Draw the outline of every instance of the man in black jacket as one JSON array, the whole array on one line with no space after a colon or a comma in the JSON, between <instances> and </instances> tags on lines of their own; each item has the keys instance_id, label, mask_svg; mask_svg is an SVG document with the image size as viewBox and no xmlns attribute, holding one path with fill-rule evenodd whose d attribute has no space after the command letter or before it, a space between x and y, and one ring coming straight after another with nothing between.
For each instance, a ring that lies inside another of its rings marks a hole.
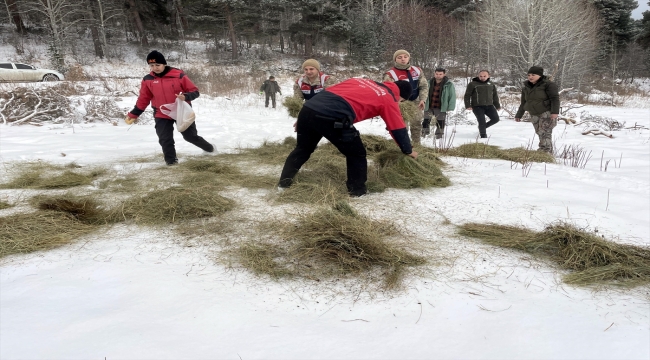
<instances>
[{"instance_id":1,"label":"man in black jacket","mask_svg":"<svg viewBox=\"0 0 650 360\"><path fill-rule=\"evenodd\" d=\"M265 93L265 107L268 107L270 98L272 101L272 107L276 109L276 93L280 93L281 96L282 94L279 86L275 80L274 76L270 76L269 79L264 81L260 88L260 94Z\"/></svg>"},{"instance_id":2,"label":"man in black jacket","mask_svg":"<svg viewBox=\"0 0 650 360\"><path fill-rule=\"evenodd\" d=\"M499 98L498 98L496 85L490 81L490 73L486 70L481 70L476 78L473 78L467 87L464 97L465 106L467 110L472 110L478 120L479 134L481 138L487 138L486 129L499 122L499 116L497 112L500 108ZM486 123L486 116L491 120Z\"/></svg>"},{"instance_id":3,"label":"man in black jacket","mask_svg":"<svg viewBox=\"0 0 650 360\"><path fill-rule=\"evenodd\" d=\"M539 138L539 150L553 154L552 131L556 125L560 107L559 92L556 84L543 75L543 67L534 66L529 69L527 76L529 81L524 82L522 90L520 106L515 116L515 121L519 122L527 110L531 116L531 121Z\"/></svg>"}]
</instances>

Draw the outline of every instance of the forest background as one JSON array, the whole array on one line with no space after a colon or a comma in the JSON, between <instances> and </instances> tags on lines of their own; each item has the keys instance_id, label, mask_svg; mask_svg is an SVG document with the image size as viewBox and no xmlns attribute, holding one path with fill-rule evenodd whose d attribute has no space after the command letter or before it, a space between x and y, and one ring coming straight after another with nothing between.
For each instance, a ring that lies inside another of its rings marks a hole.
<instances>
[{"instance_id":1,"label":"forest background","mask_svg":"<svg viewBox=\"0 0 650 360\"><path fill-rule=\"evenodd\" d=\"M635 79L650 76L650 11L645 11L641 20L632 19L632 12L639 6L635 0L420 0L416 1L398 0L4 0L5 6L0 9L0 21L11 26L2 26L2 40L15 49L17 59L4 59L29 63L43 60L42 45L47 44L48 65L64 73L79 65L86 66L99 61L123 61L135 44L143 58L153 47L171 55L171 60L181 61L190 57L188 43L203 43L207 65L247 65L252 70L260 70L259 63L287 56L302 58L315 57L326 66L362 67L366 70L391 66L391 54L401 47L411 52L414 65L421 66L428 75L436 67L447 67L455 77L472 77L481 69L488 69L499 78L502 85L517 85L531 65L543 66L562 89L574 88L566 95L580 101L593 90L624 96Z\"/></svg>"}]
</instances>

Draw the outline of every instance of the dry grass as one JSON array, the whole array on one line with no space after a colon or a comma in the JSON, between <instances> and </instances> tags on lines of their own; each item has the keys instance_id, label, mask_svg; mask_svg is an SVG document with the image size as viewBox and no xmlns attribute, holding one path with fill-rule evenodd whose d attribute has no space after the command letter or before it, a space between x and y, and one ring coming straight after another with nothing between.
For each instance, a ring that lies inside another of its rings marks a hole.
<instances>
[{"instance_id":1,"label":"dry grass","mask_svg":"<svg viewBox=\"0 0 650 360\"><path fill-rule=\"evenodd\" d=\"M303 106L304 102L304 100L296 97L294 96L285 97L285 99L283 100L283 104L287 109L290 117L297 118L299 113Z\"/></svg>"},{"instance_id":2,"label":"dry grass","mask_svg":"<svg viewBox=\"0 0 650 360\"><path fill-rule=\"evenodd\" d=\"M183 222L187 220L217 216L235 207L234 201L223 197L217 193L213 187L191 187L187 188L173 187L164 189L156 190L145 195L133 197L125 202L113 213L113 217L131 220L138 224L149 225L158 225Z\"/></svg>"},{"instance_id":3,"label":"dry grass","mask_svg":"<svg viewBox=\"0 0 650 360\"><path fill-rule=\"evenodd\" d=\"M563 269L570 270L570 273L564 276L564 281L571 284L584 285L603 283L612 283L620 285L633 286L650 283L650 249L636 246L619 244L605 239L595 234L565 223L547 226L542 232L537 232L523 228L503 225L470 223L460 226L459 234L474 237L493 245L516 249L551 260Z\"/></svg>"},{"instance_id":4,"label":"dry grass","mask_svg":"<svg viewBox=\"0 0 650 360\"><path fill-rule=\"evenodd\" d=\"M469 158L484 159L501 159L521 163L539 162L550 163L554 163L555 159L552 155L545 152L527 149L522 147L507 149L501 149L497 146L480 143L468 143L446 151L445 155Z\"/></svg>"},{"instance_id":5,"label":"dry grass","mask_svg":"<svg viewBox=\"0 0 650 360\"><path fill-rule=\"evenodd\" d=\"M5 201L0 201L0 210L1 210L13 207L14 205Z\"/></svg>"},{"instance_id":6,"label":"dry grass","mask_svg":"<svg viewBox=\"0 0 650 360\"><path fill-rule=\"evenodd\" d=\"M376 156L377 170L380 181L385 187L407 189L416 188L445 187L450 185L449 179L443 175L439 165L439 160L437 157L424 154L415 160L408 156L404 156L399 150L388 150L380 153Z\"/></svg>"},{"instance_id":7,"label":"dry grass","mask_svg":"<svg viewBox=\"0 0 650 360\"><path fill-rule=\"evenodd\" d=\"M79 221L76 217L68 213L60 211L38 211L33 213L11 215L13 216L0 217L0 257L21 253L27 253L51 249L71 243L80 237L90 233L98 228L98 226Z\"/></svg>"},{"instance_id":8,"label":"dry grass","mask_svg":"<svg viewBox=\"0 0 650 360\"><path fill-rule=\"evenodd\" d=\"M323 209L311 214L299 216L296 223L281 224L262 231L273 231L280 235L282 241L278 245L268 242L246 243L242 245L233 253L238 263L257 274L265 274L277 279L281 277L299 277L318 281L340 277L357 279L371 283L381 283L381 288L392 290L400 288L403 278L409 269L428 263L424 257L413 253L423 250L417 248L412 244L397 240L405 236L393 225L386 222L376 221L358 214L345 202L339 202L328 209Z\"/></svg>"},{"instance_id":9,"label":"dry grass","mask_svg":"<svg viewBox=\"0 0 650 360\"><path fill-rule=\"evenodd\" d=\"M413 101L403 101L399 103L400 111L402 115L404 121L408 129L410 123L415 120L420 118L421 109L419 111L418 105Z\"/></svg>"},{"instance_id":10,"label":"dry grass","mask_svg":"<svg viewBox=\"0 0 650 360\"><path fill-rule=\"evenodd\" d=\"M79 196L68 193L56 196L42 195L38 195L30 199L30 203L39 210L50 211L56 211L64 213L85 224L105 224L109 222L110 218L110 212L105 209L94 196Z\"/></svg>"},{"instance_id":11,"label":"dry grass","mask_svg":"<svg viewBox=\"0 0 650 360\"><path fill-rule=\"evenodd\" d=\"M61 189L84 185L90 185L96 178L107 173L105 169L99 168L91 169L84 172L70 170L70 168L76 169L79 166L73 163L66 166L58 166L41 162L24 164L17 167L16 172L11 181L6 183L0 184L0 188L9 189L23 189L27 188L36 189Z\"/></svg>"}]
</instances>

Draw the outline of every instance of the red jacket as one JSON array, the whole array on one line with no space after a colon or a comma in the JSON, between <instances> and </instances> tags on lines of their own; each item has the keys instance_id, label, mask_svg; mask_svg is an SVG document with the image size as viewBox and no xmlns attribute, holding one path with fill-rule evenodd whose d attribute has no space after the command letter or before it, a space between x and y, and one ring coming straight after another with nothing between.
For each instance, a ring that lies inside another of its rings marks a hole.
<instances>
[{"instance_id":1,"label":"red jacket","mask_svg":"<svg viewBox=\"0 0 650 360\"><path fill-rule=\"evenodd\" d=\"M399 88L394 83L386 82L382 84L390 89L393 94L391 94L383 87L372 80L359 78L353 78L330 87L326 90L345 99L352 108L355 114L354 123L379 116L383 119L389 131L403 129L406 127L399 108Z\"/></svg>"},{"instance_id":2,"label":"red jacket","mask_svg":"<svg viewBox=\"0 0 650 360\"><path fill-rule=\"evenodd\" d=\"M166 67L164 71L160 74L156 74L152 72L144 77L141 83L141 87L138 99L134 108L128 113L128 117L135 118L139 117L150 104L154 110L154 117L173 120L157 109L162 105L176 102L176 94L183 93L187 101L191 106L191 101L199 97L199 90L185 74L182 70L170 67Z\"/></svg>"}]
</instances>

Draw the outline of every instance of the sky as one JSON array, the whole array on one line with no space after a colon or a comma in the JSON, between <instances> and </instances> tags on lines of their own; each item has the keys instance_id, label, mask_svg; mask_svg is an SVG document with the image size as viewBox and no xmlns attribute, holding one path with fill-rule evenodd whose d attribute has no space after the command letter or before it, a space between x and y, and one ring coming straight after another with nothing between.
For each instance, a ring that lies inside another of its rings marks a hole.
<instances>
[{"instance_id":1,"label":"sky","mask_svg":"<svg viewBox=\"0 0 650 360\"><path fill-rule=\"evenodd\" d=\"M632 18L635 19L642 19L643 17L642 13L646 11L650 10L650 8L647 0L638 0L639 5L636 9L632 11Z\"/></svg>"}]
</instances>

